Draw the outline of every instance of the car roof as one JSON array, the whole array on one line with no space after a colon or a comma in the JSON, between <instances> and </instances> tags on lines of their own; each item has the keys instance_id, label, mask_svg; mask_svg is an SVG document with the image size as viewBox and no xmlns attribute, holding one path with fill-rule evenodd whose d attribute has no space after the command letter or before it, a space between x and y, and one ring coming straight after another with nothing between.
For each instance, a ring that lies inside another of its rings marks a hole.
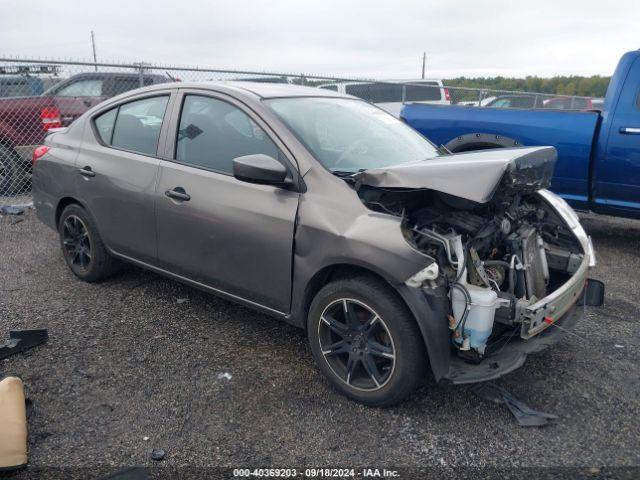
<instances>
[{"instance_id":1,"label":"car roof","mask_svg":"<svg viewBox=\"0 0 640 480\"><path fill-rule=\"evenodd\" d=\"M233 96L239 96L248 95L265 99L271 98L294 97L323 97L356 98L350 95L341 94L333 91L325 90L315 87L311 87L287 84L256 82L234 81L208 81L206 82L182 82L166 84L159 84L142 88L131 92L139 93L161 89L166 89L167 87L185 89L189 88L210 90L227 93Z\"/></svg>"},{"instance_id":2,"label":"car roof","mask_svg":"<svg viewBox=\"0 0 640 480\"><path fill-rule=\"evenodd\" d=\"M380 84L406 84L431 83L435 82L442 85L442 79L381 79L379 80L371 80L363 81L351 80L339 81L328 83L323 83L322 86L335 85L357 85Z\"/></svg>"},{"instance_id":3,"label":"car roof","mask_svg":"<svg viewBox=\"0 0 640 480\"><path fill-rule=\"evenodd\" d=\"M132 77L139 78L140 74L136 72L111 72L95 71L93 72L83 72L72 75L67 78L62 80L67 80L80 78L85 77ZM142 75L145 77L157 77L166 78L168 82L170 80L169 78L157 73L146 72Z\"/></svg>"},{"instance_id":4,"label":"car roof","mask_svg":"<svg viewBox=\"0 0 640 480\"><path fill-rule=\"evenodd\" d=\"M341 97L346 96L335 92L322 90L316 87L311 87L279 83L250 82L238 81L232 81L228 82L223 82L216 84L227 86L236 89L244 90L250 92L259 97L264 98L293 97L316 96Z\"/></svg>"}]
</instances>

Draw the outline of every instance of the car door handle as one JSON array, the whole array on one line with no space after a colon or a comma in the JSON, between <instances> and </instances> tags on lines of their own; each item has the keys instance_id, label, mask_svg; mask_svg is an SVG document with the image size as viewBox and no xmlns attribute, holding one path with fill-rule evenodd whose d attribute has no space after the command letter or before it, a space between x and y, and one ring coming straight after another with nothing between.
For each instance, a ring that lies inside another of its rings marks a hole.
<instances>
[{"instance_id":1,"label":"car door handle","mask_svg":"<svg viewBox=\"0 0 640 480\"><path fill-rule=\"evenodd\" d=\"M78 169L78 173L86 177L95 177L95 172L93 172L91 167L89 166L85 166L85 167Z\"/></svg>"},{"instance_id":2,"label":"car door handle","mask_svg":"<svg viewBox=\"0 0 640 480\"><path fill-rule=\"evenodd\" d=\"M176 187L173 189L165 191L165 195L168 197L178 200L185 201L189 201L191 198L191 196L185 192L185 190L181 187Z\"/></svg>"},{"instance_id":3,"label":"car door handle","mask_svg":"<svg viewBox=\"0 0 640 480\"><path fill-rule=\"evenodd\" d=\"M620 133L623 134L640 135L640 127L621 127L620 129Z\"/></svg>"}]
</instances>

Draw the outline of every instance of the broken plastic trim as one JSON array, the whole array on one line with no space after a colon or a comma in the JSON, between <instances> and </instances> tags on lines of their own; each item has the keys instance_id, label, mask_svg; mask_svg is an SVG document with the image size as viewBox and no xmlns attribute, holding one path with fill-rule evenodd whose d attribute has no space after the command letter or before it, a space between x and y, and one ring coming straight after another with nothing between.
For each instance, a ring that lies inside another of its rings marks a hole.
<instances>
[{"instance_id":1,"label":"broken plastic trim","mask_svg":"<svg viewBox=\"0 0 640 480\"><path fill-rule=\"evenodd\" d=\"M435 280L438 276L439 272L439 268L437 262L433 262L425 268L421 270L407 280L406 280L405 284L410 287L419 288L425 281L430 280Z\"/></svg>"},{"instance_id":2,"label":"broken plastic trim","mask_svg":"<svg viewBox=\"0 0 640 480\"><path fill-rule=\"evenodd\" d=\"M534 410L524 403L503 387L493 382L476 383L471 389L475 394L484 400L505 404L521 426L543 426L547 424L549 420L558 418L557 415Z\"/></svg>"},{"instance_id":3,"label":"broken plastic trim","mask_svg":"<svg viewBox=\"0 0 640 480\"><path fill-rule=\"evenodd\" d=\"M0 346L0 360L8 357L19 352L23 352L47 341L48 337L48 333L47 329L35 329L31 330L18 330L9 332L9 341L2 346Z\"/></svg>"}]
</instances>

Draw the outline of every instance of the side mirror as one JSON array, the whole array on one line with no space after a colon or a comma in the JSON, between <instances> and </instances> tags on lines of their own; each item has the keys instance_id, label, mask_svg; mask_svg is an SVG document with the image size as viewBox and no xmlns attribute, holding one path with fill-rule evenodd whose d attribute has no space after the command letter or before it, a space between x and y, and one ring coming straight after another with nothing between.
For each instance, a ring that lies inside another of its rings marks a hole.
<instances>
[{"instance_id":1,"label":"side mirror","mask_svg":"<svg viewBox=\"0 0 640 480\"><path fill-rule=\"evenodd\" d=\"M233 174L236 179L250 183L269 185L284 186L288 184L286 167L281 163L275 159L265 154L254 154L234 158L232 162L233 166Z\"/></svg>"}]
</instances>

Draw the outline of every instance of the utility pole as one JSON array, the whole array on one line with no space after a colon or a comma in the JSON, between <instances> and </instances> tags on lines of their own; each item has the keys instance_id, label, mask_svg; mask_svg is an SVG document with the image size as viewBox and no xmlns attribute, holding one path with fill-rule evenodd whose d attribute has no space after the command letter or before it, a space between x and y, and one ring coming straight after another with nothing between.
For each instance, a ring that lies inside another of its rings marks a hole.
<instances>
[{"instance_id":1,"label":"utility pole","mask_svg":"<svg viewBox=\"0 0 640 480\"><path fill-rule=\"evenodd\" d=\"M93 54L94 63L96 64L94 67L96 72L98 70L97 65L97 58L96 53L95 40L94 31L91 31L91 39Z\"/></svg>"},{"instance_id":2,"label":"utility pole","mask_svg":"<svg viewBox=\"0 0 640 480\"><path fill-rule=\"evenodd\" d=\"M426 58L426 52L423 52L422 65L422 74L421 78L424 79L425 79Z\"/></svg>"}]
</instances>

